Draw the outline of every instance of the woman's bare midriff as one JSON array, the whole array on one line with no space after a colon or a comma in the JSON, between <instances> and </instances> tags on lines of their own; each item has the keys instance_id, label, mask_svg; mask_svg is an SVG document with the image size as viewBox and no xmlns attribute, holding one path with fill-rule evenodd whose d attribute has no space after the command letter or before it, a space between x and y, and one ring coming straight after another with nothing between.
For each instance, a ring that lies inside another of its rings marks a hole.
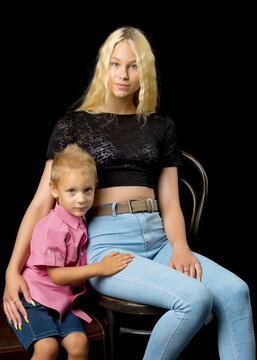
<instances>
[{"instance_id":1,"label":"woman's bare midriff","mask_svg":"<svg viewBox=\"0 0 257 360\"><path fill-rule=\"evenodd\" d=\"M109 203L116 202L126 202L132 199L140 199L155 198L153 189L147 187L139 186L119 186L121 187L116 187L97 189L95 194L95 198L93 206L97 206Z\"/></svg>"}]
</instances>

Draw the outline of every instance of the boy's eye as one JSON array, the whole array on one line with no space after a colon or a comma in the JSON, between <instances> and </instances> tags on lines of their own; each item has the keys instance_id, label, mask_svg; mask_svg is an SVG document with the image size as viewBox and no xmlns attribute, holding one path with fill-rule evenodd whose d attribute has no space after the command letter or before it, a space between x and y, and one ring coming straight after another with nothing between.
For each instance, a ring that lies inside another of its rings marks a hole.
<instances>
[{"instance_id":1,"label":"boy's eye","mask_svg":"<svg viewBox=\"0 0 257 360\"><path fill-rule=\"evenodd\" d=\"M71 194L72 194L76 191L73 189L68 189L67 192Z\"/></svg>"},{"instance_id":2,"label":"boy's eye","mask_svg":"<svg viewBox=\"0 0 257 360\"><path fill-rule=\"evenodd\" d=\"M85 193L87 193L92 191L94 190L90 187L85 189Z\"/></svg>"}]
</instances>

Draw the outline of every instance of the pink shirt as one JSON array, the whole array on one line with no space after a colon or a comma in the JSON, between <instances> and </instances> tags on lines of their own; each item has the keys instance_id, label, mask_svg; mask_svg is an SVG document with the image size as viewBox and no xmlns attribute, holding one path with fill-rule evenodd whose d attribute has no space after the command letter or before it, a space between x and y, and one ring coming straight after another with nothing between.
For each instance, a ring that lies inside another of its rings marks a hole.
<instances>
[{"instance_id":1,"label":"pink shirt","mask_svg":"<svg viewBox=\"0 0 257 360\"><path fill-rule=\"evenodd\" d=\"M76 307L73 302L76 297L82 294L86 291L85 282L79 282L67 285L58 285L53 283L48 274L46 266L68 267L81 266L86 264L86 249L85 245L87 237L85 217L77 217L69 213L61 206L56 204L55 208L45 217L38 222L35 226L32 236L30 248L30 254L25 265L22 275L27 282L32 298L47 307L57 310L60 315L60 321L64 313L69 307L74 314L88 322L92 320L86 313Z\"/></svg>"}]
</instances>

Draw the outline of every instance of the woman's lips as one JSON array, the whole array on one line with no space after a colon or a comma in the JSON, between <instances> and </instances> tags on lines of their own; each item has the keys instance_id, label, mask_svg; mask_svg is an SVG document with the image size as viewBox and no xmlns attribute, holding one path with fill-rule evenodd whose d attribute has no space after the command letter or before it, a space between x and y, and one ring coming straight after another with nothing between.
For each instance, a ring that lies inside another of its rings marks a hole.
<instances>
[{"instance_id":1,"label":"woman's lips","mask_svg":"<svg viewBox=\"0 0 257 360\"><path fill-rule=\"evenodd\" d=\"M119 88L123 88L124 89L130 87L128 86L130 85L126 84L115 83L115 85Z\"/></svg>"}]
</instances>

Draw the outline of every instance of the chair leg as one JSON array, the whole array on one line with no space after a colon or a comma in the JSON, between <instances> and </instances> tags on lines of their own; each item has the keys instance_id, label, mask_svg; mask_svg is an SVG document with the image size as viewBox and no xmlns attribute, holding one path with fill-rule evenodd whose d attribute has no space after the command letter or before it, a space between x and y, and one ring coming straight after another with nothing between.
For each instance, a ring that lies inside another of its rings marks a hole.
<instances>
[{"instance_id":1,"label":"chair leg","mask_svg":"<svg viewBox=\"0 0 257 360\"><path fill-rule=\"evenodd\" d=\"M108 333L109 341L109 348L110 360L116 360L117 358L117 350L116 345L117 347L117 340L116 342L117 336L117 332L118 330L117 323L115 314L116 313L110 310L106 310L107 320Z\"/></svg>"}]
</instances>

